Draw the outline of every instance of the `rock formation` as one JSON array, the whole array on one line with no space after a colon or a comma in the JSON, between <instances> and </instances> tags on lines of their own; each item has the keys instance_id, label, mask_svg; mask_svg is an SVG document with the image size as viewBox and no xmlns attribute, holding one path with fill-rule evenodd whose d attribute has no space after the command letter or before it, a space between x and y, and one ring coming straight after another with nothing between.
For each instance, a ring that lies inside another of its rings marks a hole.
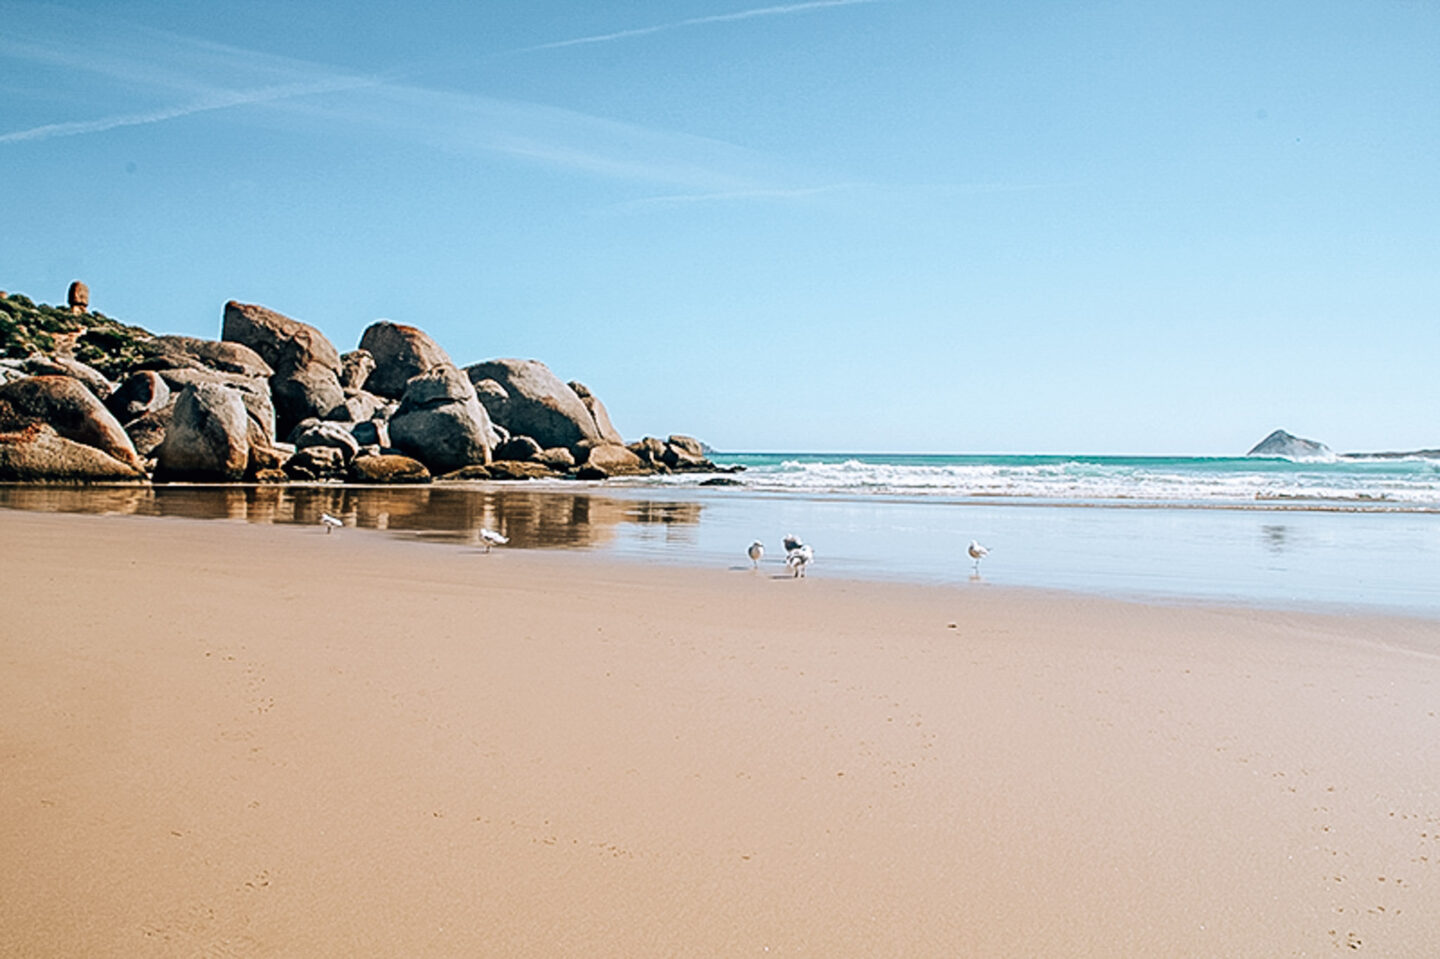
<instances>
[{"instance_id":1,"label":"rock formation","mask_svg":"<svg viewBox=\"0 0 1440 959\"><path fill-rule=\"evenodd\" d=\"M389 425L390 435L396 449L419 460L433 473L442 474L470 465L483 465L491 462L493 448L499 441L484 407L480 403L470 382L456 367L447 365L436 367L409 380L399 406Z\"/></svg>"},{"instance_id":2,"label":"rock formation","mask_svg":"<svg viewBox=\"0 0 1440 959\"><path fill-rule=\"evenodd\" d=\"M277 433L286 434L300 421L311 416L323 417L346 400L340 382L342 367L338 351L318 329L261 306L230 301L225 307L221 339L243 344L255 351L274 371L269 379L277 418Z\"/></svg>"},{"instance_id":3,"label":"rock formation","mask_svg":"<svg viewBox=\"0 0 1440 959\"><path fill-rule=\"evenodd\" d=\"M21 294L0 294L0 479L78 481L146 478L233 481L332 480L373 483L428 481L432 474L449 479L515 479L714 469L700 444L686 437L648 438L626 447L600 400L581 382L564 383L540 361L500 359L458 369L435 341L417 328L382 320L365 329L360 347L342 356L318 329L264 307L231 301L224 306L220 340L150 333L89 311L88 291L77 281L66 298L75 311L35 304Z\"/></svg>"},{"instance_id":4,"label":"rock formation","mask_svg":"<svg viewBox=\"0 0 1440 959\"><path fill-rule=\"evenodd\" d=\"M539 360L497 359L467 366L465 371L473 384L489 380L500 387L506 398L491 415L512 434L529 436L544 448L565 447L581 459L579 451L587 446L611 441L602 435L590 410L572 388L564 383ZM478 393L487 404L498 392L488 386Z\"/></svg>"},{"instance_id":5,"label":"rock formation","mask_svg":"<svg viewBox=\"0 0 1440 959\"><path fill-rule=\"evenodd\" d=\"M157 451L157 477L204 481L235 481L243 478L250 461L250 419L239 391L217 383L201 383L185 386L177 399L165 437Z\"/></svg>"},{"instance_id":6,"label":"rock formation","mask_svg":"<svg viewBox=\"0 0 1440 959\"><path fill-rule=\"evenodd\" d=\"M90 292L88 287L84 282L77 280L71 283L67 292L67 303L72 314L83 314L89 312L90 298Z\"/></svg>"},{"instance_id":7,"label":"rock formation","mask_svg":"<svg viewBox=\"0 0 1440 959\"><path fill-rule=\"evenodd\" d=\"M359 349L368 352L374 359L374 369L363 383L364 389L381 396L398 399L404 393L408 380L437 366L454 366L448 354L426 334L417 328L388 321L378 321L367 328L362 335Z\"/></svg>"},{"instance_id":8,"label":"rock formation","mask_svg":"<svg viewBox=\"0 0 1440 959\"><path fill-rule=\"evenodd\" d=\"M1293 459L1334 459L1334 453L1322 443L1307 439L1297 437L1283 430L1276 430L1246 453L1250 456L1269 456Z\"/></svg>"},{"instance_id":9,"label":"rock formation","mask_svg":"<svg viewBox=\"0 0 1440 959\"><path fill-rule=\"evenodd\" d=\"M35 376L13 381L0 387L0 430L10 431L21 430L35 423L44 423L65 439L92 447L138 471L143 464L122 425L80 381L66 376Z\"/></svg>"}]
</instances>

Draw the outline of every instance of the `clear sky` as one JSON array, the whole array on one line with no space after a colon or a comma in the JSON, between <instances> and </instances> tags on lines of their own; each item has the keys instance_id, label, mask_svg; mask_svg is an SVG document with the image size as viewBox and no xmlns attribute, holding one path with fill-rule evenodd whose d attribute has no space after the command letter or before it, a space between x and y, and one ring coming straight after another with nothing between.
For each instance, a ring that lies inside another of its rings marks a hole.
<instances>
[{"instance_id":1,"label":"clear sky","mask_svg":"<svg viewBox=\"0 0 1440 959\"><path fill-rule=\"evenodd\" d=\"M218 338L225 300L257 302L320 327L343 352L379 317L425 328L460 365L499 356L536 357L600 395L626 438L686 431L726 450L1239 453L1279 426L1347 451L1440 445L1440 4L1431 0L1164 3L919 0L532 0L203 4L170 0L46 5L0 0L0 288L60 303L72 278L88 282L96 310L152 330Z\"/></svg>"}]
</instances>

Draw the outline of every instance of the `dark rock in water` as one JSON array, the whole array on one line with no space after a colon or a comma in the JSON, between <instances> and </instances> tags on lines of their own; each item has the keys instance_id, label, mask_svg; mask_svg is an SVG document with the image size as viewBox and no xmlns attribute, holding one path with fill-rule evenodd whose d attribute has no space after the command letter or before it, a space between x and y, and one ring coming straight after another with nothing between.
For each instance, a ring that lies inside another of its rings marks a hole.
<instances>
[{"instance_id":1,"label":"dark rock in water","mask_svg":"<svg viewBox=\"0 0 1440 959\"><path fill-rule=\"evenodd\" d=\"M442 475L465 466L488 464L498 440L485 409L479 402L470 381L454 366L438 366L408 381L399 407L389 423L390 435L396 449L421 461L433 473Z\"/></svg>"},{"instance_id":2,"label":"dark rock in water","mask_svg":"<svg viewBox=\"0 0 1440 959\"><path fill-rule=\"evenodd\" d=\"M78 380L67 376L37 376L12 381L0 387L0 431L17 431L37 422L48 424L60 437L93 447L137 470L143 467L138 454L121 424L94 394Z\"/></svg>"},{"instance_id":3,"label":"dark rock in water","mask_svg":"<svg viewBox=\"0 0 1440 959\"><path fill-rule=\"evenodd\" d=\"M46 423L37 421L19 430L0 432L0 482L100 482L142 480L145 475L140 468L121 461L92 446L74 441L62 436Z\"/></svg>"},{"instance_id":4,"label":"dark rock in water","mask_svg":"<svg viewBox=\"0 0 1440 959\"><path fill-rule=\"evenodd\" d=\"M126 378L104 402L106 406L121 422L126 424L146 414L165 407L171 400L171 390L164 380L154 371L145 370L137 372Z\"/></svg>"},{"instance_id":5,"label":"dark rock in water","mask_svg":"<svg viewBox=\"0 0 1440 959\"><path fill-rule=\"evenodd\" d=\"M366 483L395 484L426 483L431 481L432 476L422 463L410 457L394 454L379 455L358 457L351 462L349 470L349 478L354 482Z\"/></svg>"},{"instance_id":6,"label":"dark rock in water","mask_svg":"<svg viewBox=\"0 0 1440 959\"><path fill-rule=\"evenodd\" d=\"M198 383L184 388L177 399L164 440L157 450L156 478L164 480L236 481L244 478L250 459L250 419L240 393L226 386L213 383Z\"/></svg>"},{"instance_id":7,"label":"dark rock in water","mask_svg":"<svg viewBox=\"0 0 1440 959\"><path fill-rule=\"evenodd\" d=\"M450 357L432 338L418 328L386 321L378 321L367 328L362 335L359 349L367 351L374 357L375 367L364 384L364 388L373 393L390 398L400 398L405 391L408 380L437 366L454 366Z\"/></svg>"},{"instance_id":8,"label":"dark rock in water","mask_svg":"<svg viewBox=\"0 0 1440 959\"><path fill-rule=\"evenodd\" d=\"M539 444L529 436L513 436L494 447L493 458L497 461L528 461L537 460L542 450Z\"/></svg>"},{"instance_id":9,"label":"dark rock in water","mask_svg":"<svg viewBox=\"0 0 1440 959\"><path fill-rule=\"evenodd\" d=\"M274 370L270 382L277 419L276 428L281 435L286 434L301 420L311 416L323 417L346 400L340 382L342 365L338 351L318 329L261 306L230 301L225 307L221 339L241 343L251 348Z\"/></svg>"},{"instance_id":10,"label":"dark rock in water","mask_svg":"<svg viewBox=\"0 0 1440 959\"><path fill-rule=\"evenodd\" d=\"M1249 451L1246 455L1255 456L1271 456L1295 459L1328 459L1334 456L1331 450L1322 443L1294 436L1283 430L1276 430Z\"/></svg>"},{"instance_id":11,"label":"dark rock in water","mask_svg":"<svg viewBox=\"0 0 1440 959\"><path fill-rule=\"evenodd\" d=\"M374 356L366 349L358 349L341 355L342 370L340 379L342 388L346 390L359 390L365 387L366 381L375 368L376 364Z\"/></svg>"},{"instance_id":12,"label":"dark rock in water","mask_svg":"<svg viewBox=\"0 0 1440 959\"><path fill-rule=\"evenodd\" d=\"M605 442L590 410L575 392L538 360L498 359L468 366L464 369L472 384L493 379L507 396L497 421L513 434L533 437L543 448L562 446L568 448L579 458L579 450L585 445Z\"/></svg>"},{"instance_id":13,"label":"dark rock in water","mask_svg":"<svg viewBox=\"0 0 1440 959\"><path fill-rule=\"evenodd\" d=\"M698 484L701 486L742 486L745 485L740 481L727 476L718 476L705 479Z\"/></svg>"},{"instance_id":14,"label":"dark rock in water","mask_svg":"<svg viewBox=\"0 0 1440 959\"><path fill-rule=\"evenodd\" d=\"M577 470L575 475L578 480L597 481L608 479L609 475L605 470L597 466L587 464L582 466Z\"/></svg>"}]
</instances>

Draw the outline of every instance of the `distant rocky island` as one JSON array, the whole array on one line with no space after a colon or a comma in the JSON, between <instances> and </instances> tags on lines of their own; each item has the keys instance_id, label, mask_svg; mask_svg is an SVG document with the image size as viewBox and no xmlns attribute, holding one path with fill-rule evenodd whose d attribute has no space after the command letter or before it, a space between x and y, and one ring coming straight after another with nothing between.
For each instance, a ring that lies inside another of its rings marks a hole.
<instances>
[{"instance_id":1,"label":"distant rocky island","mask_svg":"<svg viewBox=\"0 0 1440 959\"><path fill-rule=\"evenodd\" d=\"M437 479L597 478L667 472L725 472L708 459L705 445L684 434L625 443L600 399L579 381L564 382L538 359L493 359L461 367L425 331L382 320L367 327L355 349L342 354L319 329L262 306L231 301L224 306L219 340L153 333L90 310L90 290L79 280L69 287L66 308L37 304L24 295L0 293L0 482L255 482L334 481L369 484L422 483Z\"/></svg>"},{"instance_id":2,"label":"distant rocky island","mask_svg":"<svg viewBox=\"0 0 1440 959\"><path fill-rule=\"evenodd\" d=\"M1277 457L1300 460L1391 459L1420 458L1440 458L1440 449L1426 449L1409 451L1357 452L1336 454L1324 443L1296 436L1278 428L1249 450L1246 456Z\"/></svg>"}]
</instances>

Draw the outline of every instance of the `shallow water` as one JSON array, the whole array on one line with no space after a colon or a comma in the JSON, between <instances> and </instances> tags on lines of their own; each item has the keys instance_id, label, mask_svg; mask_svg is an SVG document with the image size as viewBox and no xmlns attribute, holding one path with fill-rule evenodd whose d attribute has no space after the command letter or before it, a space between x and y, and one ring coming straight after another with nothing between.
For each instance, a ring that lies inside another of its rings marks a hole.
<instances>
[{"instance_id":1,"label":"shallow water","mask_svg":"<svg viewBox=\"0 0 1440 959\"><path fill-rule=\"evenodd\" d=\"M346 525L451 545L476 545L482 525L510 536L509 549L581 549L642 561L746 569L745 547L756 538L768 547L760 575L783 575L781 537L793 532L812 544L817 556L809 575L923 582L978 588L989 584L1040 587L1145 599L1236 602L1283 608L1347 608L1440 616L1440 516L1426 512L1351 511L1068 503L938 501L921 497L763 492L742 488L619 487L557 482L516 485L473 483L398 488L335 486L0 487L0 508L141 515L315 526L322 511L341 517ZM963 550L972 537L993 549L977 574Z\"/></svg>"}]
</instances>

